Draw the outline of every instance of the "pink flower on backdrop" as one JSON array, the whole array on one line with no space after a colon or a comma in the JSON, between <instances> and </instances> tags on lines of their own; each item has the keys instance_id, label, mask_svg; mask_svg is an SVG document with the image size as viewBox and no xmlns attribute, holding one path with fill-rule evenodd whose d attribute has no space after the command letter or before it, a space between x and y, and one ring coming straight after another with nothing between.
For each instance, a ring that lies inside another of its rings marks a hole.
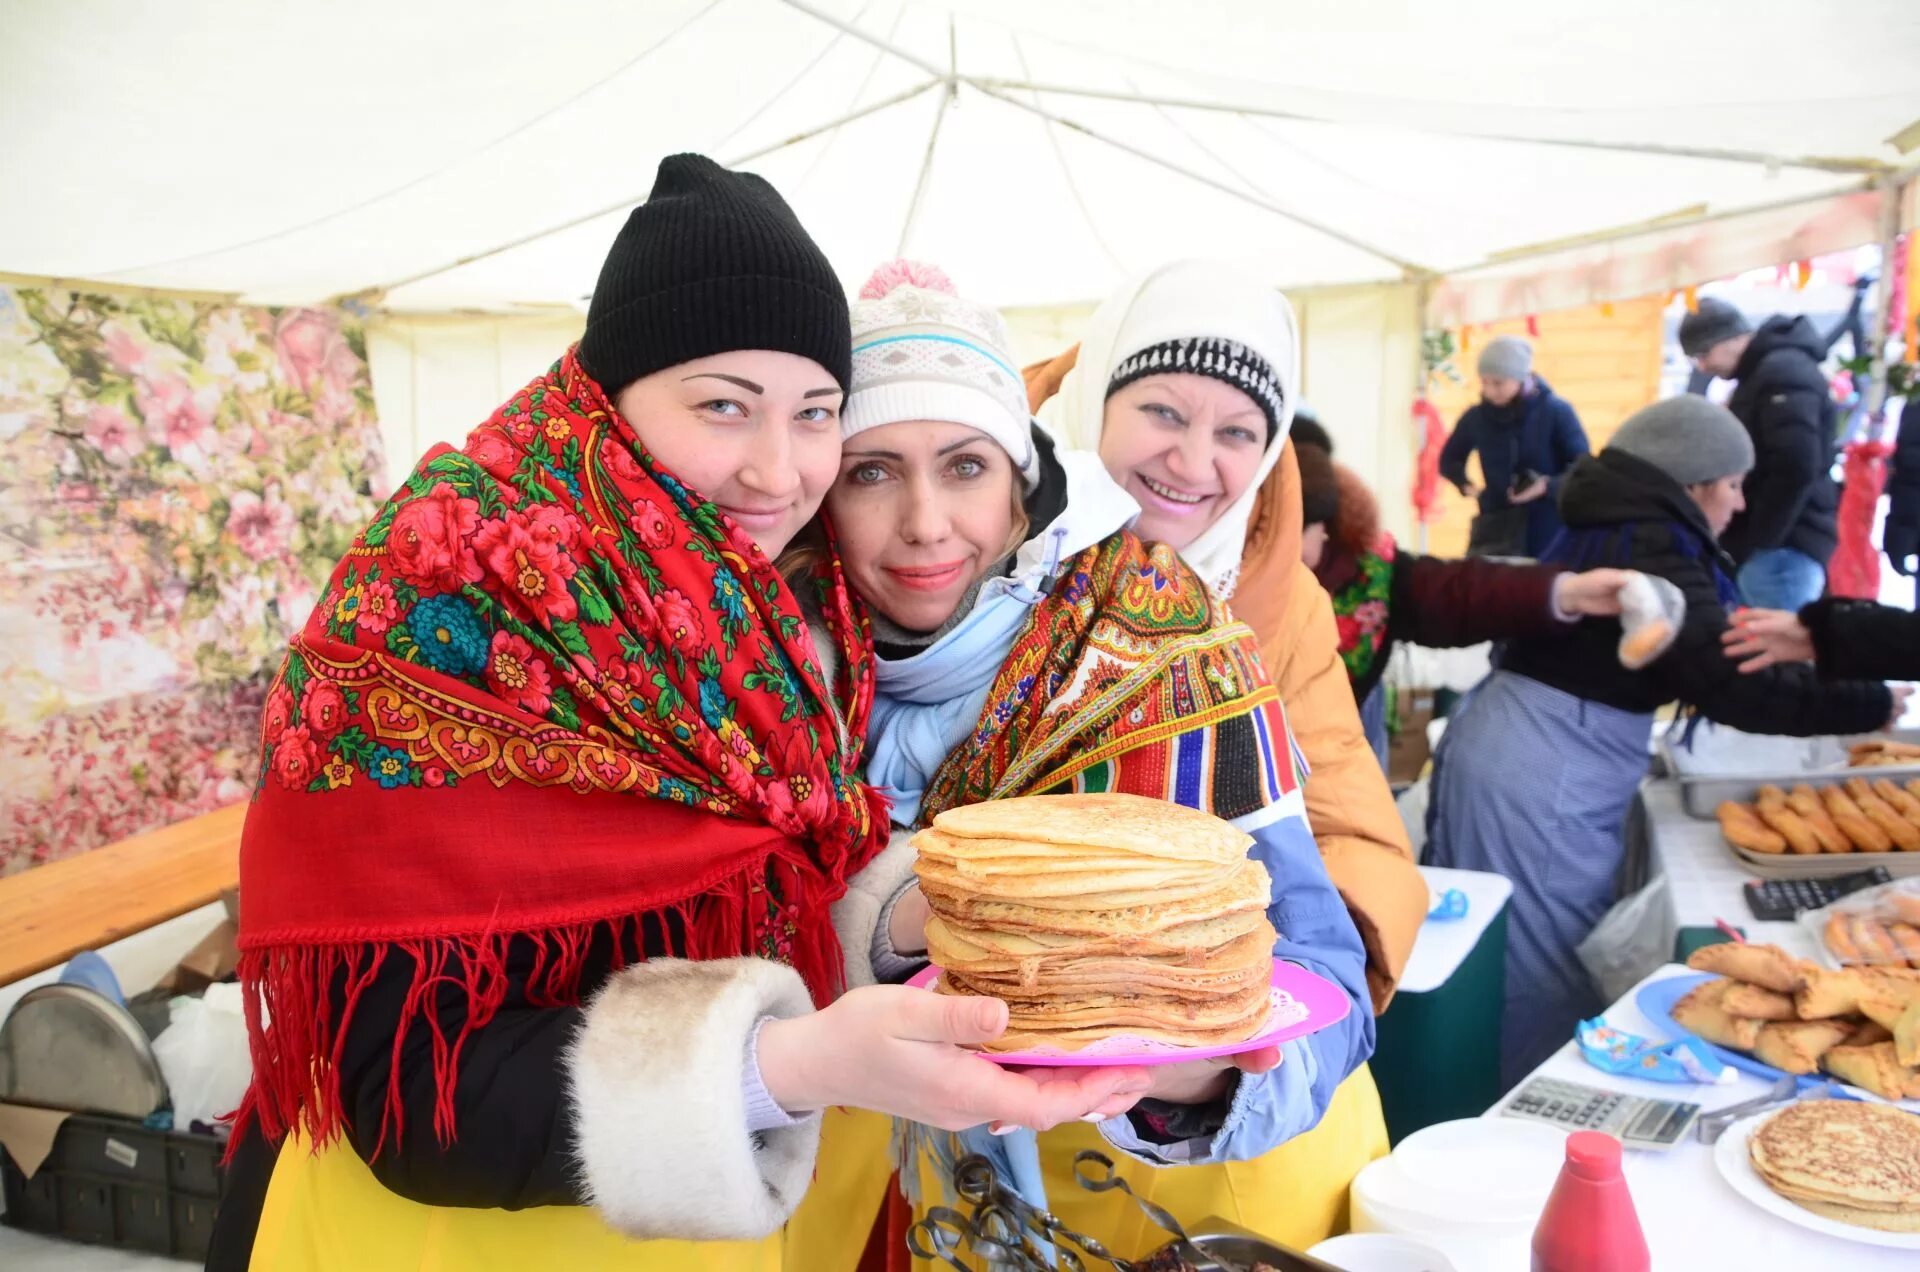
<instances>
[{"instance_id":1,"label":"pink flower on backdrop","mask_svg":"<svg viewBox=\"0 0 1920 1272\"><path fill-rule=\"evenodd\" d=\"M123 375L132 376L146 363L148 347L118 320L110 320L102 324L100 331L104 339L106 354L111 365Z\"/></svg>"},{"instance_id":2,"label":"pink flower on backdrop","mask_svg":"<svg viewBox=\"0 0 1920 1272\"><path fill-rule=\"evenodd\" d=\"M154 443L167 448L177 459L190 463L204 457L214 438L213 417L218 404L218 390L212 388L196 391L181 376L168 375L152 383L143 378L135 382L135 401L146 423L149 437Z\"/></svg>"},{"instance_id":3,"label":"pink flower on backdrop","mask_svg":"<svg viewBox=\"0 0 1920 1272\"><path fill-rule=\"evenodd\" d=\"M275 349L283 374L293 387L309 393L317 400L330 395L336 402L344 391L351 411L351 390L359 373L360 363L340 331L337 320L327 314L313 310L298 309L283 312L276 323Z\"/></svg>"},{"instance_id":4,"label":"pink flower on backdrop","mask_svg":"<svg viewBox=\"0 0 1920 1272\"><path fill-rule=\"evenodd\" d=\"M277 605L281 619L291 631L299 631L304 627L318 600L317 592L308 580L295 572L283 571L281 575Z\"/></svg>"},{"instance_id":5,"label":"pink flower on backdrop","mask_svg":"<svg viewBox=\"0 0 1920 1272\"><path fill-rule=\"evenodd\" d=\"M250 491L240 491L232 496L226 529L244 553L256 562L282 557L289 549L296 520L294 510L282 500L277 488L269 487L264 496Z\"/></svg>"},{"instance_id":6,"label":"pink flower on backdrop","mask_svg":"<svg viewBox=\"0 0 1920 1272\"><path fill-rule=\"evenodd\" d=\"M396 572L405 580L425 589L456 592L464 583L478 583L484 576L470 541L480 521L478 502L458 495L452 486L442 481L425 494L405 502L394 515L386 547Z\"/></svg>"},{"instance_id":7,"label":"pink flower on backdrop","mask_svg":"<svg viewBox=\"0 0 1920 1272\"><path fill-rule=\"evenodd\" d=\"M84 431L85 439L98 450L109 463L124 463L144 448L145 443L139 436L135 422L119 407L103 404L94 406L88 415Z\"/></svg>"}]
</instances>

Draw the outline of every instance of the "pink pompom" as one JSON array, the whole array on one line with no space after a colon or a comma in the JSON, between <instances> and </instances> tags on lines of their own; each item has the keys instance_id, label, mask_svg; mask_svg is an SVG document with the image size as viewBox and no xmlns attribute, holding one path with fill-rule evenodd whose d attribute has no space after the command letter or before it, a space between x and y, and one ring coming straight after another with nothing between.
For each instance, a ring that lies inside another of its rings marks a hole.
<instances>
[{"instance_id":1,"label":"pink pompom","mask_svg":"<svg viewBox=\"0 0 1920 1272\"><path fill-rule=\"evenodd\" d=\"M880 300L897 287L905 285L957 296L957 289L945 273L937 266L923 262L901 258L879 265L858 293L861 300Z\"/></svg>"}]
</instances>

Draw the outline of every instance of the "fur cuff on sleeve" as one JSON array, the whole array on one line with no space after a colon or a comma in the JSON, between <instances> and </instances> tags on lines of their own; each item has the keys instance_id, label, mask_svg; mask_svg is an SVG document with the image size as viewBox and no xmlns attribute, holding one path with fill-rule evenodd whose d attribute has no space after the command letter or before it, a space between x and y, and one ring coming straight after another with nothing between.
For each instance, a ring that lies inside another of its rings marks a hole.
<instances>
[{"instance_id":1,"label":"fur cuff on sleeve","mask_svg":"<svg viewBox=\"0 0 1920 1272\"><path fill-rule=\"evenodd\" d=\"M888 846L849 882L847 893L831 907L831 917L846 959L846 984L849 989L877 983L870 957L878 922L904 884L912 880L916 853L911 844L912 831L895 827Z\"/></svg>"},{"instance_id":2,"label":"fur cuff on sleeve","mask_svg":"<svg viewBox=\"0 0 1920 1272\"><path fill-rule=\"evenodd\" d=\"M587 1007L582 1028L565 1060L574 1111L574 1145L586 1196L610 1226L639 1239L756 1240L778 1230L799 1203L811 1179L820 1133L820 1118L811 1116L791 1127L748 1133L742 1074L750 1035L761 1016L796 1017L813 1009L808 992L794 970L768 960L742 957L708 961L656 959L617 972Z\"/></svg>"}]
</instances>

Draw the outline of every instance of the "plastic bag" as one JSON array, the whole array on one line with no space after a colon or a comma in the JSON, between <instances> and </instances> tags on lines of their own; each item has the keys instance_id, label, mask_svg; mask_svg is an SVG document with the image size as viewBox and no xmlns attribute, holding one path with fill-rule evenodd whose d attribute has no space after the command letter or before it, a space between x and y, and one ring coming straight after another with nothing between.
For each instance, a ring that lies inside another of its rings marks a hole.
<instances>
[{"instance_id":1,"label":"plastic bag","mask_svg":"<svg viewBox=\"0 0 1920 1272\"><path fill-rule=\"evenodd\" d=\"M151 1045L172 1098L175 1128L186 1130L196 1121L210 1125L237 1109L251 1078L251 1059L238 985L218 984L209 986L204 998L176 998L171 1003L169 1025Z\"/></svg>"},{"instance_id":2,"label":"plastic bag","mask_svg":"<svg viewBox=\"0 0 1920 1272\"><path fill-rule=\"evenodd\" d=\"M1632 671L1643 668L1667 652L1673 645L1684 623L1687 610L1684 595L1677 586L1663 578L1634 571L1620 593L1622 635L1617 651L1618 662Z\"/></svg>"},{"instance_id":3,"label":"plastic bag","mask_svg":"<svg viewBox=\"0 0 1920 1272\"><path fill-rule=\"evenodd\" d=\"M1799 922L1819 946L1829 966L1920 967L1920 877L1907 877L1847 895L1820 909L1802 912Z\"/></svg>"},{"instance_id":4,"label":"plastic bag","mask_svg":"<svg viewBox=\"0 0 1920 1272\"><path fill-rule=\"evenodd\" d=\"M1575 950L1604 1002L1616 1002L1655 969L1670 961L1678 928L1668 876L1660 873L1637 891L1616 902Z\"/></svg>"}]
</instances>

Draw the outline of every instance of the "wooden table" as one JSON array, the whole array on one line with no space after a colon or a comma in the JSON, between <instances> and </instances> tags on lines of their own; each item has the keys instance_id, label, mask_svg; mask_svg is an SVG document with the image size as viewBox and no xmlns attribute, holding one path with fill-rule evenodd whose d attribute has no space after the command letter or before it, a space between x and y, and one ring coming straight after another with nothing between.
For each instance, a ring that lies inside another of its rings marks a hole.
<instances>
[{"instance_id":1,"label":"wooden table","mask_svg":"<svg viewBox=\"0 0 1920 1272\"><path fill-rule=\"evenodd\" d=\"M207 904L238 884L239 845L247 805L241 803L0 879L0 986L60 963L80 951L94 949Z\"/></svg>"}]
</instances>

